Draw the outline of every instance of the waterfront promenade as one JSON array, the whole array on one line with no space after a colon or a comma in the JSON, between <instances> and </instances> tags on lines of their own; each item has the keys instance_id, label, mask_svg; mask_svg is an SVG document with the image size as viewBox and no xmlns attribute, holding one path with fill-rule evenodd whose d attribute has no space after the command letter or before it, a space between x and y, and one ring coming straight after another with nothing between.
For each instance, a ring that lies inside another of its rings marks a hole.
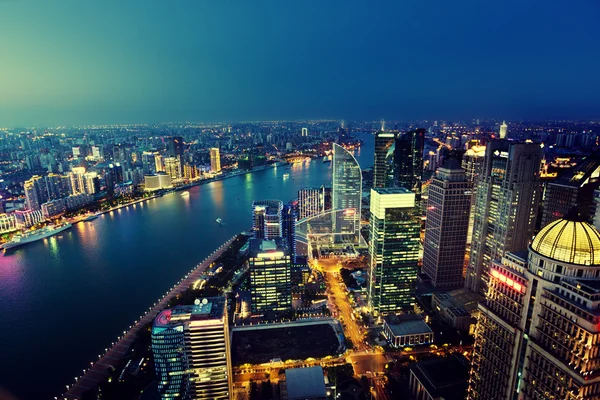
<instances>
[{"instance_id":1,"label":"waterfront promenade","mask_svg":"<svg viewBox=\"0 0 600 400\"><path fill-rule=\"evenodd\" d=\"M134 341L139 330L151 322L166 306L168 302L172 297L182 293L194 283L215 260L222 255L238 236L235 235L216 250L199 264L172 288L173 289L158 300L147 312L126 331L118 339L97 361L93 362L89 368L83 371L83 375L77 378L74 384L67 386L67 392L59 399L71 400L80 399L84 392L95 387L109 376L109 369L118 363L127 352L129 348Z\"/></svg>"}]
</instances>

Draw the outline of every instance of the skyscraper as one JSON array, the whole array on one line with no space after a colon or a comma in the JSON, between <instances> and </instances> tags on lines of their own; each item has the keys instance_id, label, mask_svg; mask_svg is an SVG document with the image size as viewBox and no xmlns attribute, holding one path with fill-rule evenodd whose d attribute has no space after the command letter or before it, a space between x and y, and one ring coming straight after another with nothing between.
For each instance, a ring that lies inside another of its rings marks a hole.
<instances>
[{"instance_id":1,"label":"skyscraper","mask_svg":"<svg viewBox=\"0 0 600 400\"><path fill-rule=\"evenodd\" d=\"M505 139L507 135L508 131L508 127L505 121L502 121L504 122L500 125L499 132L499 138L501 139Z\"/></svg>"},{"instance_id":2,"label":"skyscraper","mask_svg":"<svg viewBox=\"0 0 600 400\"><path fill-rule=\"evenodd\" d=\"M388 182L388 174L390 171L390 166L387 162L394 157L390 157L394 150L394 142L396 138L396 133L380 131L375 134L374 164L373 171L373 188L382 188L387 186Z\"/></svg>"},{"instance_id":3,"label":"skyscraper","mask_svg":"<svg viewBox=\"0 0 600 400\"><path fill-rule=\"evenodd\" d=\"M476 202L476 185L479 179L479 176L483 168L483 163L485 156L485 146L474 145L467 150L463 156L461 165L465 172L467 180L473 183L469 221L469 227L467 237L467 244L470 245L472 238L475 214ZM469 249L468 248L470 254L470 247Z\"/></svg>"},{"instance_id":4,"label":"skyscraper","mask_svg":"<svg viewBox=\"0 0 600 400\"><path fill-rule=\"evenodd\" d=\"M337 234L336 239L343 242L350 243L358 243L360 239L361 204L362 194L362 174L359 164L352 154L340 145L333 143L333 174L332 197L332 208L335 210L343 210L345 212L333 213L333 232Z\"/></svg>"},{"instance_id":5,"label":"skyscraper","mask_svg":"<svg viewBox=\"0 0 600 400\"><path fill-rule=\"evenodd\" d=\"M590 212L594 204L594 190L600 187L600 154L592 154L580 162L577 166L566 171L553 181L548 183L545 193L541 226L545 226L569 213L573 208L577 208L582 215L591 218Z\"/></svg>"},{"instance_id":6,"label":"skyscraper","mask_svg":"<svg viewBox=\"0 0 600 400\"><path fill-rule=\"evenodd\" d=\"M157 154L154 152L143 152L142 155L142 162L144 175L152 175L158 172L156 166L156 162L155 158Z\"/></svg>"},{"instance_id":7,"label":"skyscraper","mask_svg":"<svg viewBox=\"0 0 600 400\"><path fill-rule=\"evenodd\" d=\"M211 172L216 173L217 173L221 172L221 168L220 155L219 148L212 148L211 147L210 152Z\"/></svg>"},{"instance_id":8,"label":"skyscraper","mask_svg":"<svg viewBox=\"0 0 600 400\"><path fill-rule=\"evenodd\" d=\"M368 299L370 308L376 313L384 314L393 313L412 307L415 301L415 287L417 275L417 266L419 255L420 225L414 218L415 210L415 194L404 188L376 188L371 190L370 217L370 236L369 251L371 260L369 281L369 292Z\"/></svg>"},{"instance_id":9,"label":"skyscraper","mask_svg":"<svg viewBox=\"0 0 600 400\"><path fill-rule=\"evenodd\" d=\"M253 223L254 237L260 239L270 239L281 238L283 233L282 220L283 203L279 200L258 200L253 202Z\"/></svg>"},{"instance_id":10,"label":"skyscraper","mask_svg":"<svg viewBox=\"0 0 600 400\"><path fill-rule=\"evenodd\" d=\"M505 253L525 250L534 233L535 225L541 193L539 175L542 152L539 144L510 142L506 140L498 140L488 143L482 171L476 186L476 206L471 251L466 277L466 287L473 291L486 293L488 278L488 270L492 260L500 260Z\"/></svg>"},{"instance_id":11,"label":"skyscraper","mask_svg":"<svg viewBox=\"0 0 600 400\"><path fill-rule=\"evenodd\" d=\"M175 157L165 157L163 160L165 169L165 173L170 176L172 180L176 180L180 178L181 178L180 170L180 162L179 158Z\"/></svg>"},{"instance_id":12,"label":"skyscraper","mask_svg":"<svg viewBox=\"0 0 600 400\"><path fill-rule=\"evenodd\" d=\"M42 204L48 201L48 196L46 190L46 186L42 177L35 174L32 178L24 182L24 190L26 198L26 204L28 209L33 210L39 210Z\"/></svg>"},{"instance_id":13,"label":"skyscraper","mask_svg":"<svg viewBox=\"0 0 600 400\"><path fill-rule=\"evenodd\" d=\"M485 303L479 304L480 314L476 330L468 394L468 400L507 399L532 400L545 399L568 400L597 399L600 392L600 364L598 360L600 349L600 284L600 234L593 226L574 215L568 215L545 227L536 235L527 252L507 253L502 259L491 263L489 287Z\"/></svg>"},{"instance_id":14,"label":"skyscraper","mask_svg":"<svg viewBox=\"0 0 600 400\"><path fill-rule=\"evenodd\" d=\"M282 236L285 241L285 244L289 250L289 254L293 263L295 263L296 255L296 234L295 230L297 219L298 221L297 214L298 203L299 202L295 201L283 206L282 213Z\"/></svg>"},{"instance_id":15,"label":"skyscraper","mask_svg":"<svg viewBox=\"0 0 600 400\"><path fill-rule=\"evenodd\" d=\"M155 318L152 329L152 349L158 384L158 389L161 399L196 399L200 400L229 399L232 393L231 386L231 364L229 342L228 322L225 297L213 297L196 300L193 306L180 306L164 310Z\"/></svg>"},{"instance_id":16,"label":"skyscraper","mask_svg":"<svg viewBox=\"0 0 600 400\"><path fill-rule=\"evenodd\" d=\"M169 138L167 149L169 157L175 157L178 162L178 175L180 178L183 174L183 170L184 160L183 156L184 152L184 142L183 138L178 136L174 136Z\"/></svg>"},{"instance_id":17,"label":"skyscraper","mask_svg":"<svg viewBox=\"0 0 600 400\"><path fill-rule=\"evenodd\" d=\"M250 276L251 306L253 314L262 314L270 312L284 312L291 309L291 261L288 249L282 244L280 240L273 240L251 239L250 246L251 256L248 261Z\"/></svg>"},{"instance_id":18,"label":"skyscraper","mask_svg":"<svg viewBox=\"0 0 600 400\"><path fill-rule=\"evenodd\" d=\"M427 216L424 243L423 265L422 272L430 278L434 287L448 289L462 287L464 284L463 275L471 199L472 182L468 181L464 171L455 158L449 158L443 166L439 168L428 189Z\"/></svg>"},{"instance_id":19,"label":"skyscraper","mask_svg":"<svg viewBox=\"0 0 600 400\"><path fill-rule=\"evenodd\" d=\"M418 207L421 199L422 189L423 157L425 134L425 129L417 129L397 136L395 142L393 174L394 182L392 186L396 186L403 187L415 193L416 203Z\"/></svg>"},{"instance_id":20,"label":"skyscraper","mask_svg":"<svg viewBox=\"0 0 600 400\"><path fill-rule=\"evenodd\" d=\"M301 136L303 137L307 137L308 135L308 129L304 127L303 127L301 131Z\"/></svg>"}]
</instances>

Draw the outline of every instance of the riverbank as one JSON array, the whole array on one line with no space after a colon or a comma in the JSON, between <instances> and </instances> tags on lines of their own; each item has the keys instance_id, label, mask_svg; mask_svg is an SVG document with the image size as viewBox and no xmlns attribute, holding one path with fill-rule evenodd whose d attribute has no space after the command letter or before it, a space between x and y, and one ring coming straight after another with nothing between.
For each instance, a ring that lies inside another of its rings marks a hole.
<instances>
[{"instance_id":1,"label":"riverbank","mask_svg":"<svg viewBox=\"0 0 600 400\"><path fill-rule=\"evenodd\" d=\"M100 210L96 212L82 215L78 218L70 218L66 220L72 224L76 224L81 222L85 222L85 219L94 214L101 215L115 211L122 208L128 207L135 204L140 203L154 199L170 193L181 191L194 187L239 176L261 171L282 166L289 165L284 163L273 163L250 170L240 171L225 175L213 178L200 180L195 182L191 182L180 186L174 187L158 194L154 194L150 196L124 203L106 210Z\"/></svg>"},{"instance_id":2,"label":"riverbank","mask_svg":"<svg viewBox=\"0 0 600 400\"><path fill-rule=\"evenodd\" d=\"M118 363L127 352L134 341L139 331L148 324L166 307L172 298L183 293L198 279L203 275L207 268L223 254L239 235L235 235L206 258L181 279L172 289L163 296L141 316L134 324L129 326L129 330L123 331L123 336L119 336L116 342L112 343L111 347L106 349L105 355L99 355L98 360L90 363L90 368L84 370L83 376L75 377L74 385L67 385L67 392L62 395L61 399L68 400L79 400L83 394L88 390L97 387L99 383L108 378L111 367Z\"/></svg>"}]
</instances>

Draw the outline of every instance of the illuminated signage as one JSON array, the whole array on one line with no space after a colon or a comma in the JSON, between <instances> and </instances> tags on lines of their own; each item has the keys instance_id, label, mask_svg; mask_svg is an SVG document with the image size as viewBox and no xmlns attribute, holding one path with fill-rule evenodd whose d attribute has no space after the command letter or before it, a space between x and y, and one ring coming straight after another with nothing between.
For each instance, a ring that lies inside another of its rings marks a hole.
<instances>
[{"instance_id":1,"label":"illuminated signage","mask_svg":"<svg viewBox=\"0 0 600 400\"><path fill-rule=\"evenodd\" d=\"M517 291L518 293L524 292L524 289L522 285L514 280L499 272L498 270L492 269L491 272L492 277L496 279Z\"/></svg>"}]
</instances>

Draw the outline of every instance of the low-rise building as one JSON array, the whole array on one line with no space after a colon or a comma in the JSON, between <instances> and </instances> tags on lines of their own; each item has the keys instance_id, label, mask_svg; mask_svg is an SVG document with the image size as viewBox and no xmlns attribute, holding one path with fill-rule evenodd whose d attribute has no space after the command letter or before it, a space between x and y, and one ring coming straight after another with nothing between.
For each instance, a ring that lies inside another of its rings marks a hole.
<instances>
[{"instance_id":1,"label":"low-rise building","mask_svg":"<svg viewBox=\"0 0 600 400\"><path fill-rule=\"evenodd\" d=\"M313 366L315 367L304 368L286 369L285 372L286 379L280 383L281 399L284 400L326 400L327 395L323 370L321 366Z\"/></svg>"},{"instance_id":2,"label":"low-rise building","mask_svg":"<svg viewBox=\"0 0 600 400\"><path fill-rule=\"evenodd\" d=\"M478 303L484 300L484 296L464 288L460 288L449 292L441 292L432 294L432 309L435 315L445 324L463 332L472 332L476 324L479 313L478 308Z\"/></svg>"},{"instance_id":3,"label":"low-rise building","mask_svg":"<svg viewBox=\"0 0 600 400\"><path fill-rule=\"evenodd\" d=\"M405 314L403 315L388 315L384 317L383 328L383 333L392 347L401 347L426 344L432 343L434 338L432 329L423 320L419 315Z\"/></svg>"},{"instance_id":4,"label":"low-rise building","mask_svg":"<svg viewBox=\"0 0 600 400\"><path fill-rule=\"evenodd\" d=\"M430 359L411 365L410 370L409 387L413 400L460 400L465 399L468 384L469 368L467 360L461 356L454 355L449 357Z\"/></svg>"}]
</instances>

